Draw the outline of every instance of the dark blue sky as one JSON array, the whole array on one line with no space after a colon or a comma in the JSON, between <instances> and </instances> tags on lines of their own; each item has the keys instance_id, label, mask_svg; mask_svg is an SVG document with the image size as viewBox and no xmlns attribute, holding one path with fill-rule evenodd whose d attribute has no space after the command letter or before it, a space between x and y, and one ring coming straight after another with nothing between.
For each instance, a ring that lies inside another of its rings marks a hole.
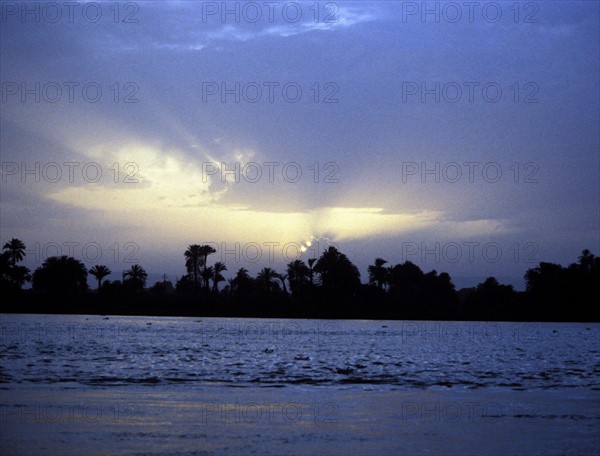
<instances>
[{"instance_id":1,"label":"dark blue sky","mask_svg":"<svg viewBox=\"0 0 600 456\"><path fill-rule=\"evenodd\" d=\"M165 272L171 280L184 273L183 251L191 243L212 243L221 247L212 261L225 260L231 275L240 267L270 266L281 271L288 260L313 256L330 241L357 263L366 282L366 266L379 256L394 264L410 259L426 270L448 271L458 286L473 285L490 274L522 288L522 274L540 261L572 263L584 247L600 254L599 73L599 2L483 2L471 7L461 2L427 2L425 15L420 2L250 2L182 2L78 3L71 11L63 3L17 2L2 2L0 58L2 89L0 146L2 163L0 203L2 242L17 236L28 245L27 266L37 268L46 255L71 252L88 265L107 264L117 276L135 259L156 279Z\"/></svg>"}]
</instances>

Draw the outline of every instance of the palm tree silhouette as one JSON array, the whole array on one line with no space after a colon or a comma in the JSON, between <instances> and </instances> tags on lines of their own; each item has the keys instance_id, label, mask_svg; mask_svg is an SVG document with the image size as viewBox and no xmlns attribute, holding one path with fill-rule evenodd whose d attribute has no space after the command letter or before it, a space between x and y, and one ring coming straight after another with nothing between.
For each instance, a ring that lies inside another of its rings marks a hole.
<instances>
[{"instance_id":1,"label":"palm tree silhouette","mask_svg":"<svg viewBox=\"0 0 600 456\"><path fill-rule=\"evenodd\" d=\"M372 285L377 285L377 287L381 289L387 282L387 270L384 266L388 261L380 258L375 258L375 264L368 266L369 282Z\"/></svg>"},{"instance_id":2,"label":"palm tree silhouette","mask_svg":"<svg viewBox=\"0 0 600 456\"><path fill-rule=\"evenodd\" d=\"M188 247L184 254L186 261L186 268L189 273L193 275L193 281L196 286L198 285L198 278L199 274L202 264L203 256L203 252L200 245L194 244Z\"/></svg>"},{"instance_id":3,"label":"palm tree silhouette","mask_svg":"<svg viewBox=\"0 0 600 456\"><path fill-rule=\"evenodd\" d=\"M208 289L208 281L212 278L207 271L207 256L216 252L216 250L212 247L208 245L202 245L194 244L187 247L189 248L183 253L186 258L186 268L188 273L192 275L194 284L197 287L199 283L199 278L203 278L204 288Z\"/></svg>"},{"instance_id":4,"label":"palm tree silhouette","mask_svg":"<svg viewBox=\"0 0 600 456\"><path fill-rule=\"evenodd\" d=\"M578 258L581 266L584 270L589 271L591 270L593 265L595 256L591 253L589 249L584 249L581 254Z\"/></svg>"},{"instance_id":5,"label":"palm tree silhouette","mask_svg":"<svg viewBox=\"0 0 600 456\"><path fill-rule=\"evenodd\" d=\"M202 258L202 266L206 267L207 263L207 259L208 255L215 253L216 253L216 250L211 246L207 245L204 245L200 246L200 251Z\"/></svg>"},{"instance_id":6,"label":"palm tree silhouette","mask_svg":"<svg viewBox=\"0 0 600 456\"><path fill-rule=\"evenodd\" d=\"M234 295L247 295L251 291L253 280L248 273L248 270L244 268L240 268L237 272L235 277L231 281L231 290Z\"/></svg>"},{"instance_id":7,"label":"palm tree silhouette","mask_svg":"<svg viewBox=\"0 0 600 456\"><path fill-rule=\"evenodd\" d=\"M225 264L221 262L216 262L213 268L213 274L212 278L213 282L213 292L218 292L218 283L225 280L224 276L220 273L227 270L227 268Z\"/></svg>"},{"instance_id":8,"label":"palm tree silhouette","mask_svg":"<svg viewBox=\"0 0 600 456\"><path fill-rule=\"evenodd\" d=\"M561 276L564 268L560 265L546 262L540 262L538 266L527 270L524 276L526 284L526 290L532 292L548 290L554 289L557 285L561 283Z\"/></svg>"},{"instance_id":9,"label":"palm tree silhouette","mask_svg":"<svg viewBox=\"0 0 600 456\"><path fill-rule=\"evenodd\" d=\"M307 265L301 260L298 259L291 262L287 265L287 276L290 286L291 291L293 295L297 295L302 289L311 279L311 271Z\"/></svg>"},{"instance_id":10,"label":"palm tree silhouette","mask_svg":"<svg viewBox=\"0 0 600 456\"><path fill-rule=\"evenodd\" d=\"M20 290L25 282L31 281L32 277L30 274L30 270L26 267L21 265L16 265L15 257L11 255L11 251L8 249L0 254L0 283L5 284L10 284L14 289Z\"/></svg>"},{"instance_id":11,"label":"palm tree silhouette","mask_svg":"<svg viewBox=\"0 0 600 456\"><path fill-rule=\"evenodd\" d=\"M314 270L319 274L322 286L327 289L346 292L353 291L360 285L360 273L354 264L344 254L339 251L335 247L331 246L325 250L315 265Z\"/></svg>"},{"instance_id":12,"label":"palm tree silhouette","mask_svg":"<svg viewBox=\"0 0 600 456\"><path fill-rule=\"evenodd\" d=\"M274 270L268 267L264 267L259 273L256 278L257 282L258 282L260 287L265 291L269 292L274 291L278 288L278 282L277 284L278 274Z\"/></svg>"},{"instance_id":13,"label":"palm tree silhouette","mask_svg":"<svg viewBox=\"0 0 600 456\"><path fill-rule=\"evenodd\" d=\"M288 296L288 292L287 287L285 282L288 278L288 274L277 274L277 278L281 281L283 293Z\"/></svg>"},{"instance_id":14,"label":"palm tree silhouette","mask_svg":"<svg viewBox=\"0 0 600 456\"><path fill-rule=\"evenodd\" d=\"M227 284L224 289L225 293L229 295L233 295L235 290L234 280L233 278L229 278L228 280L227 278Z\"/></svg>"},{"instance_id":15,"label":"palm tree silhouette","mask_svg":"<svg viewBox=\"0 0 600 456\"><path fill-rule=\"evenodd\" d=\"M106 266L102 265L94 265L88 272L96 278L98 282L98 291L100 291L102 280L106 277L111 274L111 270Z\"/></svg>"},{"instance_id":16,"label":"palm tree silhouette","mask_svg":"<svg viewBox=\"0 0 600 456\"><path fill-rule=\"evenodd\" d=\"M10 256L9 252L2 252L0 255L0 283L4 284L5 283L10 283L11 279L11 269L12 271Z\"/></svg>"},{"instance_id":17,"label":"palm tree silhouette","mask_svg":"<svg viewBox=\"0 0 600 456\"><path fill-rule=\"evenodd\" d=\"M314 283L314 264L317 260L316 258L315 258L308 259L309 276L310 284L313 285Z\"/></svg>"},{"instance_id":18,"label":"palm tree silhouette","mask_svg":"<svg viewBox=\"0 0 600 456\"><path fill-rule=\"evenodd\" d=\"M214 269L211 265L211 267L207 267L205 266L200 275L203 280L204 284L204 288L209 291L209 282L214 276Z\"/></svg>"},{"instance_id":19,"label":"palm tree silhouette","mask_svg":"<svg viewBox=\"0 0 600 456\"><path fill-rule=\"evenodd\" d=\"M13 284L18 290L22 289L25 282L31 282L32 278L30 271L27 267L18 265L11 269L11 272Z\"/></svg>"},{"instance_id":20,"label":"palm tree silhouette","mask_svg":"<svg viewBox=\"0 0 600 456\"><path fill-rule=\"evenodd\" d=\"M143 267L137 264L133 264L129 270L124 272L123 277L125 281L132 284L135 289L143 289L146 283L147 274Z\"/></svg>"},{"instance_id":21,"label":"palm tree silhouette","mask_svg":"<svg viewBox=\"0 0 600 456\"><path fill-rule=\"evenodd\" d=\"M11 259L12 267L15 267L17 262L22 261L26 254L25 251L25 245L20 239L14 238L4 244L3 249L8 251L10 259Z\"/></svg>"},{"instance_id":22,"label":"palm tree silhouette","mask_svg":"<svg viewBox=\"0 0 600 456\"><path fill-rule=\"evenodd\" d=\"M212 278L212 276L209 277L207 271L206 273L207 267L207 257L211 254L216 253L216 250L211 246L207 245L203 245L199 247L199 251L201 258L200 263L203 268L203 273L202 277L204 278L205 287L208 291L208 279Z\"/></svg>"}]
</instances>

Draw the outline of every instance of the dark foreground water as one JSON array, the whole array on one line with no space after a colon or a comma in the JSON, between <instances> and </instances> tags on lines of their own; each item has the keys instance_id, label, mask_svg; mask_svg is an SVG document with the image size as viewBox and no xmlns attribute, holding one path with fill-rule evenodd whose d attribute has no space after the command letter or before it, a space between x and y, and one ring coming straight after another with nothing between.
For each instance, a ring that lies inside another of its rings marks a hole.
<instances>
[{"instance_id":1,"label":"dark foreground water","mask_svg":"<svg viewBox=\"0 0 600 456\"><path fill-rule=\"evenodd\" d=\"M412 322L86 316L0 315L0 454L262 454L540 454L599 454L600 447L600 324L565 323Z\"/></svg>"}]
</instances>

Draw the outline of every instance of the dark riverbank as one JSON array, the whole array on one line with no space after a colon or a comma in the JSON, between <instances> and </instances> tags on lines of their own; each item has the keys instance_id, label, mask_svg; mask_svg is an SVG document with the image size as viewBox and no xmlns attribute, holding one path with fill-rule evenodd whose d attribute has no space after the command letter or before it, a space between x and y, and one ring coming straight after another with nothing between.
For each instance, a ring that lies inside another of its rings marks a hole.
<instances>
[{"instance_id":1,"label":"dark riverbank","mask_svg":"<svg viewBox=\"0 0 600 456\"><path fill-rule=\"evenodd\" d=\"M573 300L563 305L539 303L523 292L514 292L501 300L493 299L483 303L479 300L474 289L463 289L458 292L458 300L451 302L394 299L367 285L354 296L334 297L322 293L300 299L285 295L250 296L243 300L228 296L208 294L182 296L175 294L159 294L149 291L119 296L111 296L102 293L90 292L68 295L60 295L25 290L4 296L2 313L113 315L168 316L216 317L338 319L415 320L484 321L514 321L599 322L598 318L589 312L589 303Z\"/></svg>"}]
</instances>

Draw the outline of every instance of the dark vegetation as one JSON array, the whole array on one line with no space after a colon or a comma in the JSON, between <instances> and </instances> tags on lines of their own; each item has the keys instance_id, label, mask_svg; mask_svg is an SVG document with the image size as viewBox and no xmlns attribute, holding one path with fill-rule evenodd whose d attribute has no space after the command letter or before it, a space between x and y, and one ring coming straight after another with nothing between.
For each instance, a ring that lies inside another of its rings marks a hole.
<instances>
[{"instance_id":1,"label":"dark vegetation","mask_svg":"<svg viewBox=\"0 0 600 456\"><path fill-rule=\"evenodd\" d=\"M122 280L105 280L112 273L106 265L96 265L88 270L80 260L65 256L48 258L31 274L29 269L19 264L25 257L25 244L17 238L4 244L0 259L0 291L3 297L3 312L99 314L316 318L543 321L596 321L600 281L600 258L585 249L576 263L565 266L543 262L525 273L526 292L516 292L511 285L502 285L492 276L473 288L456 290L448 273L425 272L409 261L391 266L385 259L377 258L368 268L368 284L361 283L359 270L346 256L331 246L319 258L290 261L283 275L266 266L254 278L242 267L227 281L223 274L228 268L221 261L209 266L209 256L217 251L206 245L190 245L184 254L187 273L174 284L165 280L146 287L147 272L137 263L123 273ZM87 282L88 274L94 277L97 286L91 291ZM22 290L26 282L32 282L32 289Z\"/></svg>"}]
</instances>

